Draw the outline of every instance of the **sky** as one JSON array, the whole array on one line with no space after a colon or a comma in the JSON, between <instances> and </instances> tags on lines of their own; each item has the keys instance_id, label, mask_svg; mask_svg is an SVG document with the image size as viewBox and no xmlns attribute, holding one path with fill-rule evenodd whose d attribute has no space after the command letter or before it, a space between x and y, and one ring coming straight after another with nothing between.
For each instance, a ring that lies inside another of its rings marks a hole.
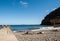
<instances>
[{"instance_id":1,"label":"sky","mask_svg":"<svg viewBox=\"0 0 60 41\"><path fill-rule=\"evenodd\" d=\"M59 7L60 7L60 0L0 0L0 24L3 25L3 24L8 25L16 25L29 24L40 24L41 22L47 14L48 14L52 11Z\"/></svg>"}]
</instances>

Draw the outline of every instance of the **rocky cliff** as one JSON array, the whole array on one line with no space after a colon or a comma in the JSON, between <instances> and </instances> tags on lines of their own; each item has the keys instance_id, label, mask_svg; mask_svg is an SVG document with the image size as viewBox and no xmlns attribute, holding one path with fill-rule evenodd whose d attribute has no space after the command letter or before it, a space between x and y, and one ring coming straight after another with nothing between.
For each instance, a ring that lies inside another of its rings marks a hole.
<instances>
[{"instance_id":1,"label":"rocky cliff","mask_svg":"<svg viewBox=\"0 0 60 41\"><path fill-rule=\"evenodd\" d=\"M54 25L49 21L58 17L60 18L60 7L51 12L42 20L41 25Z\"/></svg>"}]
</instances>

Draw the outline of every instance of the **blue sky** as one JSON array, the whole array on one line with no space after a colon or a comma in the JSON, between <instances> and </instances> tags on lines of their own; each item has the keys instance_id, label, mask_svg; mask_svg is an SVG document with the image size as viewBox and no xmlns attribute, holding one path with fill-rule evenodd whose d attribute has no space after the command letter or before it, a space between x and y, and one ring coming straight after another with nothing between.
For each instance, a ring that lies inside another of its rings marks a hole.
<instances>
[{"instance_id":1,"label":"blue sky","mask_svg":"<svg viewBox=\"0 0 60 41\"><path fill-rule=\"evenodd\" d=\"M59 7L60 7L60 0L0 0L0 24L40 24L42 20L43 20L46 15L55 9Z\"/></svg>"}]
</instances>

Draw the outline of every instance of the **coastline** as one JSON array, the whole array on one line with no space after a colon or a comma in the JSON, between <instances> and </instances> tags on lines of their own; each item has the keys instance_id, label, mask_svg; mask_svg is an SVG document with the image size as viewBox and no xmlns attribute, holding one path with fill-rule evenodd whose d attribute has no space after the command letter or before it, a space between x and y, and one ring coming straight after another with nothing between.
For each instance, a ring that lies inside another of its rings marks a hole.
<instances>
[{"instance_id":1,"label":"coastline","mask_svg":"<svg viewBox=\"0 0 60 41\"><path fill-rule=\"evenodd\" d=\"M59 30L60 28L60 27L55 27L54 29L54 26L51 26L47 27L43 27L37 28L37 27L32 29L31 27L31 30L26 30L14 31L12 32L21 32L30 31L34 32L32 31L38 31L49 30Z\"/></svg>"},{"instance_id":2,"label":"coastline","mask_svg":"<svg viewBox=\"0 0 60 41\"><path fill-rule=\"evenodd\" d=\"M51 27L51 31L49 28L48 30L44 29L40 31L41 30L35 31L37 30L33 31L28 31L28 34L27 31L23 32L14 32L16 36L19 41L60 41L60 29L56 29L58 28L60 27L58 27L53 29ZM40 33L41 32L43 33Z\"/></svg>"},{"instance_id":3,"label":"coastline","mask_svg":"<svg viewBox=\"0 0 60 41\"><path fill-rule=\"evenodd\" d=\"M0 37L1 35L0 40L2 41L60 41L60 28L59 30L60 27L55 27L57 28L51 27L44 28L40 29L36 29L27 31L15 32L13 32L10 27L11 26L2 26L2 29L0 31ZM12 38L12 36L13 36L13 37ZM7 37L7 38L6 39L6 37ZM1 39L2 39L3 40L1 40Z\"/></svg>"},{"instance_id":4,"label":"coastline","mask_svg":"<svg viewBox=\"0 0 60 41\"><path fill-rule=\"evenodd\" d=\"M55 27L52 26L50 27L44 27L39 29L31 30L32 31L36 31L47 30L56 30L60 29L60 27L53 28Z\"/></svg>"}]
</instances>

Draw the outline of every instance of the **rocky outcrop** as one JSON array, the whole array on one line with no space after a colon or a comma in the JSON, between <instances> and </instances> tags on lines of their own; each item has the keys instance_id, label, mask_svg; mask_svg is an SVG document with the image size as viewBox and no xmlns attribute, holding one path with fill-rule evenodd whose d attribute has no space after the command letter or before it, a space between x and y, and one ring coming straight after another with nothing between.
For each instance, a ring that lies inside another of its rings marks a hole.
<instances>
[{"instance_id":1,"label":"rocky outcrop","mask_svg":"<svg viewBox=\"0 0 60 41\"><path fill-rule=\"evenodd\" d=\"M54 25L49 21L56 18L60 18L60 7L56 9L48 14L42 21L41 25Z\"/></svg>"}]
</instances>

